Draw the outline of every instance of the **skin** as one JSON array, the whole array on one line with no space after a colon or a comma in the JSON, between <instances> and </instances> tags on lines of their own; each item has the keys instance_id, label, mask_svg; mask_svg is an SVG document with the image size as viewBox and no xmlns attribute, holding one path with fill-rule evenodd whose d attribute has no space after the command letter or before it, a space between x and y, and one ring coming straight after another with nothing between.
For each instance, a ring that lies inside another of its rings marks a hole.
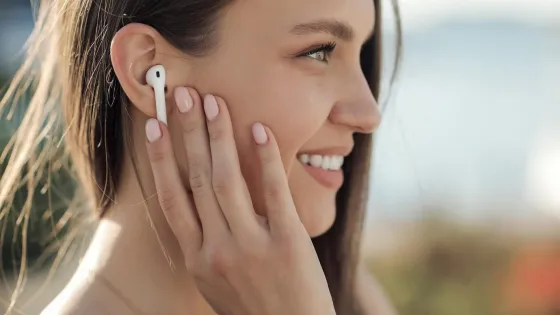
<instances>
[{"instance_id":1,"label":"skin","mask_svg":"<svg viewBox=\"0 0 560 315\"><path fill-rule=\"evenodd\" d=\"M297 159L298 154L329 148L351 148L353 132L371 133L377 128L380 118L378 108L361 70L359 57L361 47L371 33L374 22L374 8L371 0L289 0L277 1L245 0L237 1L225 10L218 22L218 46L206 56L196 58L175 50L154 28L139 24L126 25L114 38L111 51L113 67L123 89L131 101L132 134L137 162L137 174L144 188L149 220L135 172L129 156L125 160L115 205L101 221L89 249L74 277L49 308L60 314L83 314L104 312L110 314L181 314L187 309L193 314L214 314L185 267L182 250L162 211L155 195L157 191L146 147L145 122L150 117L156 117L152 88L145 81L145 74L152 65L161 64L167 69L169 135L172 140L177 169L184 187L190 191L187 151L176 108L175 90L179 87L188 87L203 97L208 94L217 95L220 105L227 106L241 169L257 215L266 216L266 201L263 197L262 175L250 128L256 121L266 125L274 134L295 207L307 234L317 236L328 230L335 218L335 197L338 190L321 185L308 173ZM319 20L338 21L352 30L353 37L344 39L324 31L295 34L292 29L297 25ZM305 56L301 54L328 42L336 43L336 48L327 58L321 53ZM372 282L362 267L357 285L361 292L372 289ZM368 312L380 312L367 302Z\"/></svg>"}]
</instances>

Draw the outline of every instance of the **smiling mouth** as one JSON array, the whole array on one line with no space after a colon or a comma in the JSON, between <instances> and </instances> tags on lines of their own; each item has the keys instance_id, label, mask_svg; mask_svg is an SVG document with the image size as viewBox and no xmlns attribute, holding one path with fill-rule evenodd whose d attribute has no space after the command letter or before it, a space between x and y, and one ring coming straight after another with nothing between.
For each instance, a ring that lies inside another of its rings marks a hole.
<instances>
[{"instance_id":1,"label":"smiling mouth","mask_svg":"<svg viewBox=\"0 0 560 315\"><path fill-rule=\"evenodd\" d=\"M302 164L316 168L320 168L326 171L336 171L341 170L342 166L344 162L344 156L340 155L319 155L315 154L311 155L307 154L302 154L298 156L298 159Z\"/></svg>"},{"instance_id":2,"label":"smiling mouth","mask_svg":"<svg viewBox=\"0 0 560 315\"><path fill-rule=\"evenodd\" d=\"M318 183L327 188L337 190L341 187L344 181L344 175L342 169L345 157L342 155L331 155L309 154L299 154L298 159L308 174L315 179Z\"/></svg>"}]
</instances>

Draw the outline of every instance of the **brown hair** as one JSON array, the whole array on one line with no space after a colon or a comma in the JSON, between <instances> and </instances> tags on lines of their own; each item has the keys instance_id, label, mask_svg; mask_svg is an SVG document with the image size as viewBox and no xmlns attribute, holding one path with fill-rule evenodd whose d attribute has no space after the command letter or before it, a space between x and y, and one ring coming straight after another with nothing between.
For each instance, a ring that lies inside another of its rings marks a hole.
<instances>
[{"instance_id":1,"label":"brown hair","mask_svg":"<svg viewBox=\"0 0 560 315\"><path fill-rule=\"evenodd\" d=\"M81 206L95 209L98 217L102 217L114 199L125 149L131 149L128 114L129 100L121 88L112 69L109 53L112 38L121 27L132 22L143 23L153 27L174 46L189 54L203 55L213 48L218 36L215 26L220 14L234 0L189 0L175 1L153 0L41 0L35 29L27 45L27 58L15 76L0 103L0 116L12 104L6 116L11 119L18 106L27 106L22 121L0 159L10 155L6 170L0 181L0 219L4 218L12 205L12 197L24 182L28 188L27 201L21 211L24 222L28 222L36 187L52 172L66 165L69 172L75 176L80 185L74 196L87 203ZM357 313L354 295L354 280L358 261L362 226L365 209L372 142L371 136L355 134L355 151L343 168L348 179L337 196L337 216L333 227L325 234L315 239L314 244L323 266L338 313L343 314ZM374 0L377 14L375 35L364 47L362 54L362 68L370 84L374 96L378 98L381 68L381 12L379 0ZM32 87L31 99L24 105L21 100ZM59 152L57 144L64 141L62 156L51 152ZM22 268L25 269L25 243L24 245ZM122 139L112 135L125 135ZM393 5L398 16L397 5Z\"/></svg>"}]
</instances>

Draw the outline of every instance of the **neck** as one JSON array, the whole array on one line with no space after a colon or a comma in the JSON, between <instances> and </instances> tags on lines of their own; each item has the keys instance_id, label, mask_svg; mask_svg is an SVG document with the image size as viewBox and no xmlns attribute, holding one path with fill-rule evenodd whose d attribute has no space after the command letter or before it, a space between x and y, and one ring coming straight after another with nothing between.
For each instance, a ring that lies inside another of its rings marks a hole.
<instances>
[{"instance_id":1,"label":"neck","mask_svg":"<svg viewBox=\"0 0 560 315\"><path fill-rule=\"evenodd\" d=\"M151 170L145 154L137 154L137 165L143 166L135 170L128 157L121 171L121 181L114 204L101 220L88 250L77 273L94 275L93 284L114 292L115 299L124 300L119 303L131 304L134 309L142 310L142 314L185 314L187 311L192 314L213 314L208 305L197 289L193 279L185 269L184 260L176 239L171 231L159 206ZM136 144L143 144L144 139L135 139ZM143 183L143 194L137 179ZM132 134L144 134L136 131Z\"/></svg>"}]
</instances>

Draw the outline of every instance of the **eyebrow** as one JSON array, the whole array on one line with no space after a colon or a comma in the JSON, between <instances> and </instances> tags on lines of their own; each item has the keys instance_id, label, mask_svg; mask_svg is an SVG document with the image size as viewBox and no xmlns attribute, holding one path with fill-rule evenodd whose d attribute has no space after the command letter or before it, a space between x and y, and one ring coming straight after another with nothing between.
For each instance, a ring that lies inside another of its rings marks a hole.
<instances>
[{"instance_id":1,"label":"eyebrow","mask_svg":"<svg viewBox=\"0 0 560 315\"><path fill-rule=\"evenodd\" d=\"M354 32L351 26L343 22L335 20L318 20L312 22L299 24L293 27L291 33L298 35L306 35L316 33L326 33L345 41L351 41L354 37Z\"/></svg>"}]
</instances>

